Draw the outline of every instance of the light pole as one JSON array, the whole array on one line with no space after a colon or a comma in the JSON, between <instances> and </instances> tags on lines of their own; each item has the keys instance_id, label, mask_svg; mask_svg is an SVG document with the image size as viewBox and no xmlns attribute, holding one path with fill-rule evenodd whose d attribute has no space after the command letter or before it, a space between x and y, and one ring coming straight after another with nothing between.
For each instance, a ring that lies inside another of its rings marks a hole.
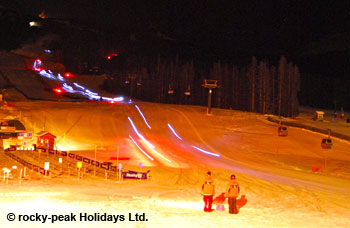
<instances>
[{"instance_id":1,"label":"light pole","mask_svg":"<svg viewBox=\"0 0 350 228\"><path fill-rule=\"evenodd\" d=\"M211 112L211 102L212 88L209 88L208 101L207 114L210 114Z\"/></svg>"},{"instance_id":2,"label":"light pole","mask_svg":"<svg viewBox=\"0 0 350 228\"><path fill-rule=\"evenodd\" d=\"M208 100L207 115L210 115L211 113L211 101L212 89L216 88L220 88L219 87L217 84L217 80L206 80L208 79L204 80L204 84L202 84L203 87L208 88L209 88Z\"/></svg>"}]
</instances>

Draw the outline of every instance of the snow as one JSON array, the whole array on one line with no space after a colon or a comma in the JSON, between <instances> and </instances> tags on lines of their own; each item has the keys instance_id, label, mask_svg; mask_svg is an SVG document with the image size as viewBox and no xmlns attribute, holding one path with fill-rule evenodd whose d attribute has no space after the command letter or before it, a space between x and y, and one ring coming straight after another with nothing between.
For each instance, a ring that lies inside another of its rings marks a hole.
<instances>
[{"instance_id":1,"label":"snow","mask_svg":"<svg viewBox=\"0 0 350 228\"><path fill-rule=\"evenodd\" d=\"M267 121L265 116L257 114L232 110L212 109L213 115L207 116L205 107L158 104L143 102L132 104L83 103L31 101L32 102L16 102L14 107L2 107L0 119L19 117L29 131L36 132L45 130L57 135L57 146L62 149L93 158L95 145L115 148L119 146L119 156L129 156L131 160L121 161L124 169L139 171L139 163L143 163L142 171L150 170L151 180L125 180L121 182L88 174L82 179L66 174L49 178L32 172L29 180L10 179L8 183L0 182L0 223L2 227L71 227L75 226L94 227L101 225L105 227L300 227L350 227L350 180L350 146L348 141L333 138L333 148L329 150L322 149L320 143L324 135L301 129L289 127L287 137L277 137L277 124ZM212 171L216 187L216 197L224 191L230 175L235 174L242 189L238 201L243 205L236 216L229 214L226 199L224 211L203 212L203 205L200 189L207 170ZM126 221L110 222L66 221L51 223L7 221L6 217L8 213L28 215L37 213L45 215L66 215L84 213L92 214L124 215ZM116 156L116 150L97 150L97 160L106 161ZM10 167L16 163L19 169L24 167L0 152L0 167ZM151 149L135 132L127 117L133 121L139 133L156 148ZM133 215L144 213L148 221L129 221L129 213ZM130 139L129 134L152 157L154 161L145 156ZM307 112L295 120L308 125ZM218 157L197 151L193 146L222 156ZM182 141L169 129L168 124L172 126ZM140 114L135 105L137 104L147 121ZM336 122L325 122L318 124L325 125ZM348 127L339 121L342 129ZM22 152L15 152L19 157ZM319 172L314 172L316 166Z\"/></svg>"}]
</instances>

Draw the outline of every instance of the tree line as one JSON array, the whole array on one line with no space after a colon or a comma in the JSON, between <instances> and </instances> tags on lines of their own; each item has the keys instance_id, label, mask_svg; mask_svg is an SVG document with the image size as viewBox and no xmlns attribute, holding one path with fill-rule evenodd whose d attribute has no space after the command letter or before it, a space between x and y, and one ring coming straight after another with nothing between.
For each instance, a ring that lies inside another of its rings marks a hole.
<instances>
[{"instance_id":1,"label":"tree line","mask_svg":"<svg viewBox=\"0 0 350 228\"><path fill-rule=\"evenodd\" d=\"M208 94L208 90L202 86L205 79L218 80L219 88L213 89L212 100L212 107L241 110L267 114L272 114L287 117L294 117L298 115L298 107L299 105L297 97L300 87L300 74L297 66L282 56L277 66L271 65L265 60L258 61L254 56L248 66L238 66L228 63L217 62L212 64L196 62L192 60L185 62L180 62L178 57L170 60L159 57L148 63L144 60L131 62L139 62L126 67L124 65L123 70L114 69L106 79L102 87L107 91L126 95L140 100L163 103L195 105L207 105Z\"/></svg>"}]
</instances>

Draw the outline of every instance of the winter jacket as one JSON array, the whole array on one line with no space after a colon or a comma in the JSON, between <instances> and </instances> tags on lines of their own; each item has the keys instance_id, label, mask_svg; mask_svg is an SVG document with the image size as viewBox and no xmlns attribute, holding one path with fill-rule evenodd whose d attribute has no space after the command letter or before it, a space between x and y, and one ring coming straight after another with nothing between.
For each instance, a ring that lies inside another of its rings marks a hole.
<instances>
[{"instance_id":1,"label":"winter jacket","mask_svg":"<svg viewBox=\"0 0 350 228\"><path fill-rule=\"evenodd\" d=\"M230 180L230 182L227 186L225 194L225 197L232 198L236 198L238 195L240 190L239 185L237 181L238 180L232 179L234 180Z\"/></svg>"},{"instance_id":2,"label":"winter jacket","mask_svg":"<svg viewBox=\"0 0 350 228\"><path fill-rule=\"evenodd\" d=\"M210 196L211 195L215 195L215 187L212 181L208 180L206 180L202 186L202 195Z\"/></svg>"}]
</instances>

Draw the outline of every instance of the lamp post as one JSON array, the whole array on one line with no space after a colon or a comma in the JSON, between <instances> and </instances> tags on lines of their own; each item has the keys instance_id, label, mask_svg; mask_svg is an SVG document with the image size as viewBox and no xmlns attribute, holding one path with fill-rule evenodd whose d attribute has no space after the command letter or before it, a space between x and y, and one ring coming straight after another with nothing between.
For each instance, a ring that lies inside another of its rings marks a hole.
<instances>
[{"instance_id":1,"label":"lamp post","mask_svg":"<svg viewBox=\"0 0 350 228\"><path fill-rule=\"evenodd\" d=\"M208 79L204 80L204 84L202 84L203 87L208 88L209 88L208 100L207 115L210 115L211 113L211 101L212 89L216 88L220 88L219 87L217 84L217 80L206 80Z\"/></svg>"},{"instance_id":2,"label":"lamp post","mask_svg":"<svg viewBox=\"0 0 350 228\"><path fill-rule=\"evenodd\" d=\"M212 88L209 88L208 101L207 114L210 114L211 112L211 102Z\"/></svg>"}]
</instances>

